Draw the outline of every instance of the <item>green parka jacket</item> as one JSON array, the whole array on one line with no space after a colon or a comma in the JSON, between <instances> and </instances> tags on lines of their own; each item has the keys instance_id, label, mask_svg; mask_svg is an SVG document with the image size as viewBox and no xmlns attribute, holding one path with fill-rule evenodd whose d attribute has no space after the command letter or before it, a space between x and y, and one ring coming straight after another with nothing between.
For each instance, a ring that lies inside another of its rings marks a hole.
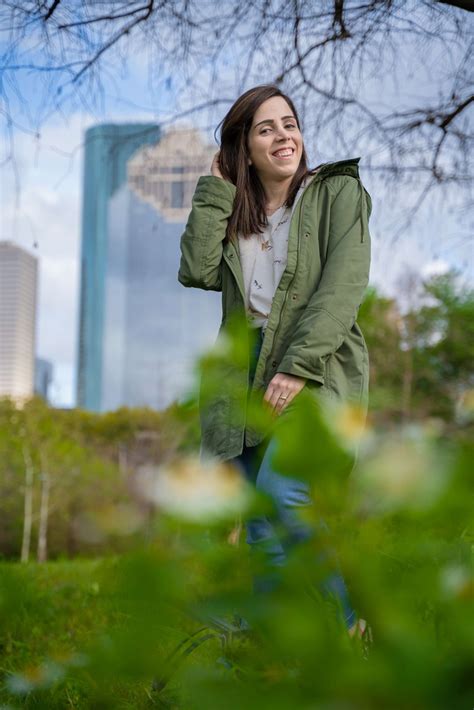
<instances>
[{"instance_id":1,"label":"green parka jacket","mask_svg":"<svg viewBox=\"0 0 474 710\"><path fill-rule=\"evenodd\" d=\"M292 214L289 233L287 265L274 295L252 387L263 395L272 377L279 371L306 378L308 386L314 385L320 395L357 403L366 411L368 399L369 362L366 344L356 318L368 282L370 263L370 236L367 223L371 212L371 199L360 180L358 166L360 157L322 165L309 179ZM181 257L178 279L183 286L222 291L223 316L219 334L225 329L227 318L236 311L245 314L243 277L237 245L231 242L223 244L228 220L232 212L236 187L231 183L211 174L199 178L193 198L191 211L180 243ZM237 374L240 386L232 391L226 387L227 378L223 378L218 395L212 402L200 403L202 449L224 460L240 455L244 442L250 446L257 445L264 437L261 431L249 428L245 416L248 391L248 361L247 368L240 368Z\"/></svg>"}]
</instances>

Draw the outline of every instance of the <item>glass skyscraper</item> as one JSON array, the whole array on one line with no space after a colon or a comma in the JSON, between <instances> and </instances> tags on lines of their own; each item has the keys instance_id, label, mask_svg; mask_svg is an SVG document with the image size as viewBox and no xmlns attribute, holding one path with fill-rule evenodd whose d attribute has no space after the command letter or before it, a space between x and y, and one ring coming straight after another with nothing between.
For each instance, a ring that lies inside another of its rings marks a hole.
<instances>
[{"instance_id":1,"label":"glass skyscraper","mask_svg":"<svg viewBox=\"0 0 474 710\"><path fill-rule=\"evenodd\" d=\"M175 129L168 132L152 145L142 146L127 162L127 176L106 200L105 237L102 243L101 270L94 270L101 280L101 321L96 323L94 337L100 339L100 347L94 352L100 363L93 371L92 385L88 381L89 369L83 370L82 391L93 389L93 397L79 401L82 406L99 411L107 411L122 406L146 406L162 409L188 391L192 383L194 358L215 340L221 316L221 294L184 288L177 280L180 256L179 241L187 220L196 183L200 175L209 173L215 147L204 144L198 132L192 129Z\"/></svg>"},{"instance_id":2,"label":"glass skyscraper","mask_svg":"<svg viewBox=\"0 0 474 710\"><path fill-rule=\"evenodd\" d=\"M143 145L156 143L160 137L160 128L154 124L132 124L105 124L92 127L86 133L83 178L82 237L81 250L81 283L77 378L77 405L95 411L101 410L101 397L103 349L105 280L107 268L108 200L127 179L127 161Z\"/></svg>"}]
</instances>

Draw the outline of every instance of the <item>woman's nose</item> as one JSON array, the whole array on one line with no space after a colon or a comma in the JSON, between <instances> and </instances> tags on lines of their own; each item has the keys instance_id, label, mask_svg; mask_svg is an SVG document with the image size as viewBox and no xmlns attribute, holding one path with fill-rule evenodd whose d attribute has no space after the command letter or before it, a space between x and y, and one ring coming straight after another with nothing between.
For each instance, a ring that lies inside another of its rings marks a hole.
<instances>
[{"instance_id":1,"label":"woman's nose","mask_svg":"<svg viewBox=\"0 0 474 710\"><path fill-rule=\"evenodd\" d=\"M284 126L282 126L276 129L277 135L277 140L286 140L290 136L290 132L286 130Z\"/></svg>"}]
</instances>

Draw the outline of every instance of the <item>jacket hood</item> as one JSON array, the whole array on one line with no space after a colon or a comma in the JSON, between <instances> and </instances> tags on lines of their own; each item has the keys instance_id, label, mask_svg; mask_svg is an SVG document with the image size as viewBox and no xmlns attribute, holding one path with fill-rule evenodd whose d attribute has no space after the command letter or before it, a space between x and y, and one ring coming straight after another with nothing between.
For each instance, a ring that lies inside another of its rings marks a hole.
<instances>
[{"instance_id":1,"label":"jacket hood","mask_svg":"<svg viewBox=\"0 0 474 710\"><path fill-rule=\"evenodd\" d=\"M318 174L319 176L326 177L330 175L348 175L359 179L359 172L358 165L360 161L361 157L355 157L349 159L333 162L324 163L316 167L313 172Z\"/></svg>"},{"instance_id":2,"label":"jacket hood","mask_svg":"<svg viewBox=\"0 0 474 710\"><path fill-rule=\"evenodd\" d=\"M333 162L324 163L314 169L311 173L310 183L316 179L320 180L330 176L339 175L347 175L358 180L361 198L359 203L360 207L360 217L364 231L368 231L368 220L372 211L372 201L370 195L364 187L360 178L358 165L360 161L361 157L355 157L349 159Z\"/></svg>"}]
</instances>

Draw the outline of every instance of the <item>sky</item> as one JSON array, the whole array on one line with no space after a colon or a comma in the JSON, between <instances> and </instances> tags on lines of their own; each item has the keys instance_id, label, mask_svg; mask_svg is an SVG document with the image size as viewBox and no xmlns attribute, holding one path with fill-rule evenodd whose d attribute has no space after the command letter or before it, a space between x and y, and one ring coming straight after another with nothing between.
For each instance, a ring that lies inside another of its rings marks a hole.
<instances>
[{"instance_id":1,"label":"sky","mask_svg":"<svg viewBox=\"0 0 474 710\"><path fill-rule=\"evenodd\" d=\"M19 78L23 94L27 97L33 110L27 115L23 110L12 130L14 142L14 159L0 164L0 240L12 240L36 255L39 261L37 355L54 363L54 378L51 393L52 403L58 406L74 406L75 400L76 357L79 299L80 217L82 194L82 144L85 130L92 125L104 122L150 121L165 115L174 109L173 77L163 76L150 101L150 88L145 69L146 56L137 51L114 82L106 82L104 102L88 108L78 102L70 102L67 108L49 113L41 112L42 96L33 74L23 73ZM372 172L364 170L364 158L362 154L360 168L363 181L374 201L371 222L372 250L371 283L384 293L403 299L401 285L408 270L415 269L422 277L442 272L451 267L459 268L466 280L472 279L474 260L456 205L455 195L437 193L424 204L410 225L393 241L398 218L401 224L405 198L409 204L409 186L394 194L393 188L384 186ZM214 112L201 117L194 125L217 125L227 108L220 105ZM310 165L318 164L312 144L306 144ZM325 160L352 157L347 155L331 155L330 146L325 146ZM261 84L272 78L263 76Z\"/></svg>"}]
</instances>

